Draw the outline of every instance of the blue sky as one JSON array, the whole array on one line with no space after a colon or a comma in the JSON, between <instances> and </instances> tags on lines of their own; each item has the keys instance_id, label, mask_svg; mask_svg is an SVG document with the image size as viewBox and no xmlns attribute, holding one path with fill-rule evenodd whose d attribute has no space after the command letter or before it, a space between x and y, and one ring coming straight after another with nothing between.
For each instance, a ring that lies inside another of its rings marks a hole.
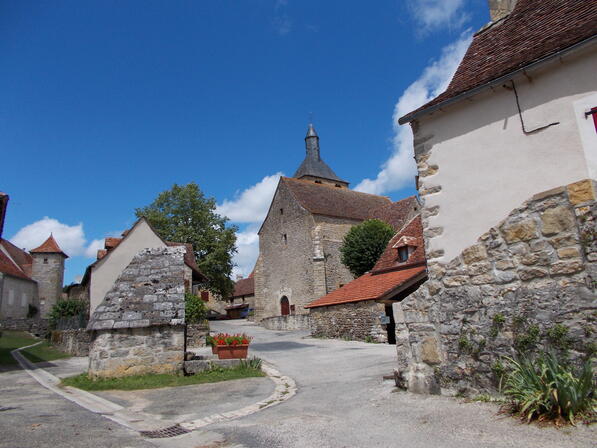
<instances>
[{"instance_id":1,"label":"blue sky","mask_svg":"<svg viewBox=\"0 0 597 448\"><path fill-rule=\"evenodd\" d=\"M399 199L415 192L409 127L396 128L395 119L442 91L465 50L471 33L489 20L486 0L429 0L329 1L314 0L188 1L46 1L28 2L4 0L0 6L0 147L2 170L0 189L11 196L3 237L29 249L43 241L51 230L69 256L65 280L68 284L84 271L105 236L116 235L134 223L134 208L149 204L158 193L177 183L195 182L220 204L218 210L240 226L236 273L249 274L257 252L256 230L263 217L280 173L291 176L304 157L304 136L311 111L320 138L322 157L351 187Z\"/></svg>"}]
</instances>

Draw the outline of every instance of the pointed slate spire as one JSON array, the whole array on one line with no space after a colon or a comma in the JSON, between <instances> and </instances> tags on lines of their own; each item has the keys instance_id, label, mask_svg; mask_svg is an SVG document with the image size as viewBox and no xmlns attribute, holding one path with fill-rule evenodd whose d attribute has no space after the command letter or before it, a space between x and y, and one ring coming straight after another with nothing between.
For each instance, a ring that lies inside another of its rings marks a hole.
<instances>
[{"instance_id":1,"label":"pointed slate spire","mask_svg":"<svg viewBox=\"0 0 597 448\"><path fill-rule=\"evenodd\" d=\"M306 157L296 172L293 177L298 179L305 178L311 178L315 180L324 180L336 182L345 187L349 186L347 182L339 178L333 171L321 158L320 154L319 137L312 123L310 123L307 132L305 139L306 151Z\"/></svg>"}]
</instances>

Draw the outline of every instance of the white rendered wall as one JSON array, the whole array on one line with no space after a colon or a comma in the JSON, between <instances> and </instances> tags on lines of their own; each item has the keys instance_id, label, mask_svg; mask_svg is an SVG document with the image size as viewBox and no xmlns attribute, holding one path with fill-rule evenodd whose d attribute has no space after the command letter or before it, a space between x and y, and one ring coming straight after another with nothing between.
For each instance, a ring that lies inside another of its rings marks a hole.
<instances>
[{"instance_id":1,"label":"white rendered wall","mask_svg":"<svg viewBox=\"0 0 597 448\"><path fill-rule=\"evenodd\" d=\"M582 109L577 102L597 93L597 52L594 48L542 67L529 73L531 81L521 75L515 79L527 131L556 121L561 123L531 135L523 135L513 91L499 86L420 119L416 138L432 137L425 145L431 147L427 164L439 166L436 174L421 178L420 191L441 185L441 191L425 195L425 209L439 205L439 214L429 218L428 228L443 227L443 233L428 240L428 252L443 249L445 254L435 261L448 262L477 240L484 233L503 219L514 209L537 193L588 178L595 178L596 166L595 148L585 148L581 139L581 132L595 132L592 121L579 118ZM591 127L586 130L578 130L582 125Z\"/></svg>"},{"instance_id":2,"label":"white rendered wall","mask_svg":"<svg viewBox=\"0 0 597 448\"><path fill-rule=\"evenodd\" d=\"M90 314L94 313L93 312L113 285L122 271L126 268L136 254L143 249L148 248L154 248L167 247L164 243L154 232L145 221L140 221L129 233L117 247L113 249L92 268L90 283Z\"/></svg>"}]
</instances>

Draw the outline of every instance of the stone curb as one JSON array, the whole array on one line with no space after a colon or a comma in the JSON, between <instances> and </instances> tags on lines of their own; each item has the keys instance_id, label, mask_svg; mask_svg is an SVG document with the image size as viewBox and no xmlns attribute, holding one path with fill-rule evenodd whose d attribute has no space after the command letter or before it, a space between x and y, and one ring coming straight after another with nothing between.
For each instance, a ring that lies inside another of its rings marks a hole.
<instances>
[{"instance_id":1,"label":"stone curb","mask_svg":"<svg viewBox=\"0 0 597 448\"><path fill-rule=\"evenodd\" d=\"M273 393L264 400L248 406L244 407L239 410L213 414L207 417L187 422L180 423L180 426L189 430L196 430L209 425L247 416L286 401L296 394L297 388L295 381L291 378L283 375L271 365L263 362L262 369L266 374L276 385Z\"/></svg>"},{"instance_id":2,"label":"stone curb","mask_svg":"<svg viewBox=\"0 0 597 448\"><path fill-rule=\"evenodd\" d=\"M134 425L127 421L127 415L133 422L135 419L133 414L126 411L123 407L101 397L79 389L70 387L59 387L60 379L42 368L36 366L24 357L20 351L40 344L44 341L13 350L11 354L25 371L44 387L74 403L90 411L101 415L129 429L140 431ZM246 416L286 401L297 393L297 387L295 381L291 378L283 375L269 364L263 361L262 369L275 384L274 392L266 399L240 409L219 414L215 414L199 419L181 423L180 426L191 431L213 424Z\"/></svg>"}]
</instances>

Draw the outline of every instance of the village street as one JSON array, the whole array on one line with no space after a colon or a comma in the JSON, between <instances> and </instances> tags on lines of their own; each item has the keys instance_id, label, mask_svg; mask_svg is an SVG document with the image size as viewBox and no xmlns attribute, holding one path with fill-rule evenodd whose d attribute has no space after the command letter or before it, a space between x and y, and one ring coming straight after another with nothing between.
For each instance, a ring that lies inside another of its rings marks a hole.
<instances>
[{"instance_id":1,"label":"village street","mask_svg":"<svg viewBox=\"0 0 597 448\"><path fill-rule=\"evenodd\" d=\"M211 322L212 331L244 332L254 337L251 353L266 360L283 374L292 377L298 385L297 395L282 403L248 416L209 426L186 435L167 439L144 439L137 433L78 406L40 386L23 371L16 370L0 373L0 392L2 411L0 415L1 447L19 448L42 447L178 447L391 447L395 446L424 447L592 447L596 431L586 427L558 429L524 425L508 417L497 415L497 406L485 403L467 403L453 398L417 395L396 391L391 381L383 381L382 377L391 373L394 363L394 346L335 340L312 339L303 331L285 332L270 331L244 321ZM171 389L162 389L155 397L154 412L176 412L177 402L181 413L187 412L192 398ZM247 388L232 386L240 408L251 400L251 395L268 395L268 386L247 383ZM199 408L207 415L220 411L221 402L227 401L226 382L215 385L189 386L199 388L212 387L219 391L220 399L213 395L213 404Z\"/></svg>"}]
</instances>

